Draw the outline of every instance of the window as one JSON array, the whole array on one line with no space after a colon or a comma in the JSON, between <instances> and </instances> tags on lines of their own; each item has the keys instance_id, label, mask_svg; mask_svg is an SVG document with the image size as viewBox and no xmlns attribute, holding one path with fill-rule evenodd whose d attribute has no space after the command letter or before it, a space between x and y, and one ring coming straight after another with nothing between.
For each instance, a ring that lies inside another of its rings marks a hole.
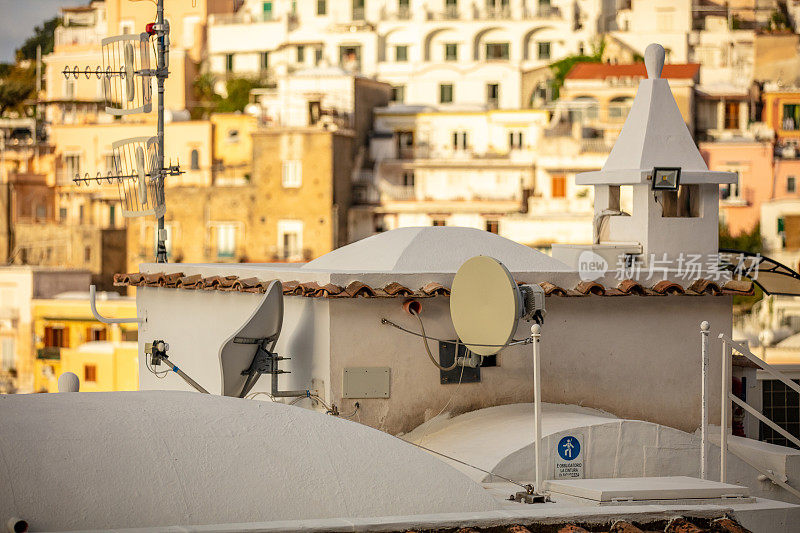
<instances>
[{"instance_id":1,"label":"window","mask_svg":"<svg viewBox=\"0 0 800 533\"><path fill-rule=\"evenodd\" d=\"M45 347L62 347L64 348L69 347L69 331L60 325L55 325L51 326L46 326L44 334L44 343Z\"/></svg>"},{"instance_id":2,"label":"window","mask_svg":"<svg viewBox=\"0 0 800 533\"><path fill-rule=\"evenodd\" d=\"M92 250L90 246L85 246L84 249L84 262L88 263L91 262L92 254Z\"/></svg>"},{"instance_id":3,"label":"window","mask_svg":"<svg viewBox=\"0 0 800 533\"><path fill-rule=\"evenodd\" d=\"M59 208L59 220L63 222L64 221L66 221L68 216L68 212L67 208L63 207Z\"/></svg>"},{"instance_id":4,"label":"window","mask_svg":"<svg viewBox=\"0 0 800 533\"><path fill-rule=\"evenodd\" d=\"M111 152L104 155L104 167L106 174L110 173L115 175L119 173L122 167L121 162L120 155Z\"/></svg>"},{"instance_id":5,"label":"window","mask_svg":"<svg viewBox=\"0 0 800 533\"><path fill-rule=\"evenodd\" d=\"M233 58L234 60L233 54L226 54L226 59L225 57L226 65L226 72L228 73L232 73L233 71Z\"/></svg>"},{"instance_id":6,"label":"window","mask_svg":"<svg viewBox=\"0 0 800 533\"><path fill-rule=\"evenodd\" d=\"M432 222L432 226L436 227L445 226L446 226L446 221L443 219L433 219Z\"/></svg>"},{"instance_id":7,"label":"window","mask_svg":"<svg viewBox=\"0 0 800 533\"><path fill-rule=\"evenodd\" d=\"M316 66L318 66L322 63L323 57L323 50L321 47L317 47L314 51L314 61Z\"/></svg>"},{"instance_id":8,"label":"window","mask_svg":"<svg viewBox=\"0 0 800 533\"><path fill-rule=\"evenodd\" d=\"M301 45L298 45L296 51L296 62L299 63L304 63L305 59L305 46Z\"/></svg>"},{"instance_id":9,"label":"window","mask_svg":"<svg viewBox=\"0 0 800 533\"><path fill-rule=\"evenodd\" d=\"M197 26L200 21L200 17L196 15L188 16L183 18L183 27L184 47L189 48L195 47Z\"/></svg>"},{"instance_id":10,"label":"window","mask_svg":"<svg viewBox=\"0 0 800 533\"><path fill-rule=\"evenodd\" d=\"M64 98L68 100L75 98L77 80L73 78L66 78L64 81Z\"/></svg>"},{"instance_id":11,"label":"window","mask_svg":"<svg viewBox=\"0 0 800 533\"><path fill-rule=\"evenodd\" d=\"M449 103L453 103L453 93L454 93L452 84L439 84L439 102L443 104Z\"/></svg>"},{"instance_id":12,"label":"window","mask_svg":"<svg viewBox=\"0 0 800 533\"><path fill-rule=\"evenodd\" d=\"M115 227L116 223L116 206L114 205L109 205L109 226L111 227Z\"/></svg>"},{"instance_id":13,"label":"window","mask_svg":"<svg viewBox=\"0 0 800 533\"><path fill-rule=\"evenodd\" d=\"M486 51L486 60L509 60L509 43L487 43L485 47Z\"/></svg>"},{"instance_id":14,"label":"window","mask_svg":"<svg viewBox=\"0 0 800 533\"><path fill-rule=\"evenodd\" d=\"M724 129L739 129L739 101L728 101L724 103Z\"/></svg>"},{"instance_id":15,"label":"window","mask_svg":"<svg viewBox=\"0 0 800 533\"><path fill-rule=\"evenodd\" d=\"M15 348L15 339L13 338L4 337L2 340L0 357L1 369L5 371L15 368L15 361L16 357Z\"/></svg>"},{"instance_id":16,"label":"window","mask_svg":"<svg viewBox=\"0 0 800 533\"><path fill-rule=\"evenodd\" d=\"M404 186L407 187L413 187L415 184L415 179L414 172L412 171L405 171L404 173L403 171L402 181Z\"/></svg>"},{"instance_id":17,"label":"window","mask_svg":"<svg viewBox=\"0 0 800 533\"><path fill-rule=\"evenodd\" d=\"M135 22L132 20L121 20L120 23L120 33L125 34L134 34Z\"/></svg>"},{"instance_id":18,"label":"window","mask_svg":"<svg viewBox=\"0 0 800 533\"><path fill-rule=\"evenodd\" d=\"M85 206L80 204L79 209L79 224L81 224L81 225L85 223Z\"/></svg>"},{"instance_id":19,"label":"window","mask_svg":"<svg viewBox=\"0 0 800 533\"><path fill-rule=\"evenodd\" d=\"M408 45L399 45L395 47L395 60L398 62L404 62L408 61Z\"/></svg>"},{"instance_id":20,"label":"window","mask_svg":"<svg viewBox=\"0 0 800 533\"><path fill-rule=\"evenodd\" d=\"M272 20L273 16L273 1L264 1L262 5L262 13L263 21L267 21Z\"/></svg>"},{"instance_id":21,"label":"window","mask_svg":"<svg viewBox=\"0 0 800 533\"><path fill-rule=\"evenodd\" d=\"M69 180L72 180L75 176L80 174L81 170L81 156L78 154L69 154L64 156L64 161L65 171Z\"/></svg>"},{"instance_id":22,"label":"window","mask_svg":"<svg viewBox=\"0 0 800 533\"><path fill-rule=\"evenodd\" d=\"M497 107L499 103L499 99L500 85L497 83L488 83L487 86L487 104L491 107Z\"/></svg>"},{"instance_id":23,"label":"window","mask_svg":"<svg viewBox=\"0 0 800 533\"><path fill-rule=\"evenodd\" d=\"M191 170L199 170L200 166L199 165L199 151L196 149L192 149L190 155L190 166Z\"/></svg>"},{"instance_id":24,"label":"window","mask_svg":"<svg viewBox=\"0 0 800 533\"><path fill-rule=\"evenodd\" d=\"M344 69L351 72L358 72L360 69L361 46L340 46L339 50L340 58L340 66Z\"/></svg>"},{"instance_id":25,"label":"window","mask_svg":"<svg viewBox=\"0 0 800 533\"><path fill-rule=\"evenodd\" d=\"M521 149L523 146L523 140L524 136L522 131L509 131L509 147L512 149Z\"/></svg>"},{"instance_id":26,"label":"window","mask_svg":"<svg viewBox=\"0 0 800 533\"><path fill-rule=\"evenodd\" d=\"M414 158L414 131L397 131L395 134L397 142L397 152L400 159L410 159Z\"/></svg>"},{"instance_id":27,"label":"window","mask_svg":"<svg viewBox=\"0 0 800 533\"><path fill-rule=\"evenodd\" d=\"M551 198L566 198L566 176L562 174L551 175Z\"/></svg>"},{"instance_id":28,"label":"window","mask_svg":"<svg viewBox=\"0 0 800 533\"><path fill-rule=\"evenodd\" d=\"M796 180L795 176L788 176L787 178L787 182L786 189L788 193L792 193L796 192Z\"/></svg>"},{"instance_id":29,"label":"window","mask_svg":"<svg viewBox=\"0 0 800 533\"><path fill-rule=\"evenodd\" d=\"M318 16L322 16L327 14L327 1L325 0L317 0L317 14Z\"/></svg>"},{"instance_id":30,"label":"window","mask_svg":"<svg viewBox=\"0 0 800 533\"><path fill-rule=\"evenodd\" d=\"M538 59L543 60L549 60L551 57L551 42L538 42Z\"/></svg>"},{"instance_id":31,"label":"window","mask_svg":"<svg viewBox=\"0 0 800 533\"><path fill-rule=\"evenodd\" d=\"M97 382L97 369L96 365L84 365L84 382L93 382L91 383Z\"/></svg>"},{"instance_id":32,"label":"window","mask_svg":"<svg viewBox=\"0 0 800 533\"><path fill-rule=\"evenodd\" d=\"M458 61L458 43L445 43L445 61Z\"/></svg>"},{"instance_id":33,"label":"window","mask_svg":"<svg viewBox=\"0 0 800 533\"><path fill-rule=\"evenodd\" d=\"M47 216L47 210L45 205L37 204L35 208L35 218L38 219L45 219Z\"/></svg>"},{"instance_id":34,"label":"window","mask_svg":"<svg viewBox=\"0 0 800 533\"><path fill-rule=\"evenodd\" d=\"M296 220L278 220L278 246L280 259L287 261L301 260L304 258L303 249L303 222Z\"/></svg>"},{"instance_id":35,"label":"window","mask_svg":"<svg viewBox=\"0 0 800 533\"><path fill-rule=\"evenodd\" d=\"M265 51L261 53L260 58L260 66L261 70L268 70L270 65L270 52L266 51Z\"/></svg>"},{"instance_id":36,"label":"window","mask_svg":"<svg viewBox=\"0 0 800 533\"><path fill-rule=\"evenodd\" d=\"M222 224L217 227L217 258L230 258L234 257L236 249L236 224Z\"/></svg>"},{"instance_id":37,"label":"window","mask_svg":"<svg viewBox=\"0 0 800 533\"><path fill-rule=\"evenodd\" d=\"M405 85L396 85L392 87L391 102L402 103L405 101Z\"/></svg>"},{"instance_id":38,"label":"window","mask_svg":"<svg viewBox=\"0 0 800 533\"><path fill-rule=\"evenodd\" d=\"M784 130L794 131L800 129L800 104L783 104L783 111L781 127Z\"/></svg>"},{"instance_id":39,"label":"window","mask_svg":"<svg viewBox=\"0 0 800 533\"><path fill-rule=\"evenodd\" d=\"M467 132L463 131L460 132L456 131L452 133L453 147L456 150L463 150L467 148L468 139Z\"/></svg>"},{"instance_id":40,"label":"window","mask_svg":"<svg viewBox=\"0 0 800 533\"><path fill-rule=\"evenodd\" d=\"M282 165L282 186L286 188L299 188L302 183L302 162L298 160L285 160Z\"/></svg>"},{"instance_id":41,"label":"window","mask_svg":"<svg viewBox=\"0 0 800 533\"><path fill-rule=\"evenodd\" d=\"M105 328L101 326L90 326L87 330L87 336L86 334L87 341L105 341L107 338L107 333Z\"/></svg>"},{"instance_id":42,"label":"window","mask_svg":"<svg viewBox=\"0 0 800 533\"><path fill-rule=\"evenodd\" d=\"M458 0L445 0L445 16L450 19L458 18Z\"/></svg>"},{"instance_id":43,"label":"window","mask_svg":"<svg viewBox=\"0 0 800 533\"><path fill-rule=\"evenodd\" d=\"M619 122L624 121L629 113L632 102L632 98L628 97L615 97L610 102L608 108L608 116L610 121Z\"/></svg>"},{"instance_id":44,"label":"window","mask_svg":"<svg viewBox=\"0 0 800 533\"><path fill-rule=\"evenodd\" d=\"M365 0L352 0L352 18L354 21L365 20Z\"/></svg>"},{"instance_id":45,"label":"window","mask_svg":"<svg viewBox=\"0 0 800 533\"><path fill-rule=\"evenodd\" d=\"M226 133L226 142L231 143L238 143L240 140L240 132L239 130L234 128L235 129L229 129Z\"/></svg>"},{"instance_id":46,"label":"window","mask_svg":"<svg viewBox=\"0 0 800 533\"><path fill-rule=\"evenodd\" d=\"M486 220L485 225L486 232L487 231L491 233L498 234L499 226L499 221L495 220Z\"/></svg>"}]
</instances>

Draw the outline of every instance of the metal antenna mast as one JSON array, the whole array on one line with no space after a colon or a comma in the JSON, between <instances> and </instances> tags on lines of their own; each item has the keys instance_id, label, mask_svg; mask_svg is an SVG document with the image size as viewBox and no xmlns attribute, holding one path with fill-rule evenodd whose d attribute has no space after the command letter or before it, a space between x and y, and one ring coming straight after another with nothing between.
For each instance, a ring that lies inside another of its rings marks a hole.
<instances>
[{"instance_id":1,"label":"metal antenna mast","mask_svg":"<svg viewBox=\"0 0 800 533\"><path fill-rule=\"evenodd\" d=\"M65 68L63 72L66 78L76 80L82 75L88 79L93 76L102 81L107 113L117 116L151 112L151 81L154 76L157 83L157 135L153 137L137 137L113 142L112 169L106 169L106 176L98 172L95 177L76 175L73 181L77 184L117 184L124 217L155 216L157 220L156 237L156 262L167 263L164 186L165 178L183 173L177 165L165 166L165 150L164 104L165 82L169 75L169 22L164 19L164 0L156 0L156 22L147 24L144 33L108 37L101 40L103 66ZM156 69L151 69L150 48L155 37Z\"/></svg>"},{"instance_id":2,"label":"metal antenna mast","mask_svg":"<svg viewBox=\"0 0 800 533\"><path fill-rule=\"evenodd\" d=\"M163 0L157 0L157 15L155 28L157 37L157 68L156 72L157 84L157 136L158 142L157 161L158 174L156 178L160 183L163 191L165 174L164 169L164 100L165 80L168 76L169 26L165 25ZM161 263L167 263L165 217L163 213L157 219L157 239L156 262Z\"/></svg>"}]
</instances>

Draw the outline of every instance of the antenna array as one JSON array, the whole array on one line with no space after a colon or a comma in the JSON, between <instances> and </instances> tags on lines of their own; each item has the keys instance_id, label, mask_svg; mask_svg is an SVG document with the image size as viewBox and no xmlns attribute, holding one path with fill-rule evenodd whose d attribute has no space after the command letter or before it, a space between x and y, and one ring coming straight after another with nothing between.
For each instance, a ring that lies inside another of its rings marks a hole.
<instances>
[{"instance_id":1,"label":"antenna array","mask_svg":"<svg viewBox=\"0 0 800 533\"><path fill-rule=\"evenodd\" d=\"M92 68L66 67L61 73L67 78L94 77L102 81L106 113L117 116L152 112L152 79L156 79L158 90L157 135L153 137L136 137L117 141L112 144L113 156L113 168L103 175L99 172L93 177L76 175L73 180L77 184L117 184L124 217L156 216L158 223L156 262L166 262L166 232L164 226L165 203L164 188L164 177L183 173L178 165L164 165L164 82L168 76L169 24L163 17L163 0L158 0L156 21L147 25L145 33L128 34L104 38L101 43L103 65ZM151 43L156 57L156 69L151 68Z\"/></svg>"}]
</instances>

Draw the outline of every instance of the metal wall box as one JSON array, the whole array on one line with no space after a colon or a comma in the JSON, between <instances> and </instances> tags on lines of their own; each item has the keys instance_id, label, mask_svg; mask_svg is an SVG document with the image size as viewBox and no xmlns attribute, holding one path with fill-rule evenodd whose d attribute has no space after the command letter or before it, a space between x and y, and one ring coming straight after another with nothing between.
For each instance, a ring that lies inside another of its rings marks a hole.
<instances>
[{"instance_id":1,"label":"metal wall box","mask_svg":"<svg viewBox=\"0 0 800 533\"><path fill-rule=\"evenodd\" d=\"M381 398L390 398L390 390L391 374L390 367L349 367L344 369L343 374L342 397L346 399Z\"/></svg>"}]
</instances>

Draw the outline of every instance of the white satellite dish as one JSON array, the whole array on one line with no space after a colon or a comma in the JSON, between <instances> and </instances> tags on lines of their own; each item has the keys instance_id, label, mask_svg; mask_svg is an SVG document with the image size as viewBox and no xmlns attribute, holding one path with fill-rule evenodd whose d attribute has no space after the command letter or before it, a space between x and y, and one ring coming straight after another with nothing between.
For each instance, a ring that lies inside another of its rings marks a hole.
<instances>
[{"instance_id":1,"label":"white satellite dish","mask_svg":"<svg viewBox=\"0 0 800 533\"><path fill-rule=\"evenodd\" d=\"M246 372L252 367L256 357L262 349L272 354L281 331L283 316L283 301L282 286L280 282L274 280L268 287L259 305L244 325L240 328L223 343L219 352L219 356L222 373L222 396L243 396L248 393L261 373ZM277 374L272 376L273 382L277 385ZM277 371L277 367L271 369Z\"/></svg>"},{"instance_id":2,"label":"white satellite dish","mask_svg":"<svg viewBox=\"0 0 800 533\"><path fill-rule=\"evenodd\" d=\"M544 311L544 290L537 285L518 285L509 271L500 261L488 256L476 256L463 263L456 273L451 287L450 304L451 319L459 338L468 349L477 355L486 356L495 354L510 343L521 319L541 321Z\"/></svg>"}]
</instances>

